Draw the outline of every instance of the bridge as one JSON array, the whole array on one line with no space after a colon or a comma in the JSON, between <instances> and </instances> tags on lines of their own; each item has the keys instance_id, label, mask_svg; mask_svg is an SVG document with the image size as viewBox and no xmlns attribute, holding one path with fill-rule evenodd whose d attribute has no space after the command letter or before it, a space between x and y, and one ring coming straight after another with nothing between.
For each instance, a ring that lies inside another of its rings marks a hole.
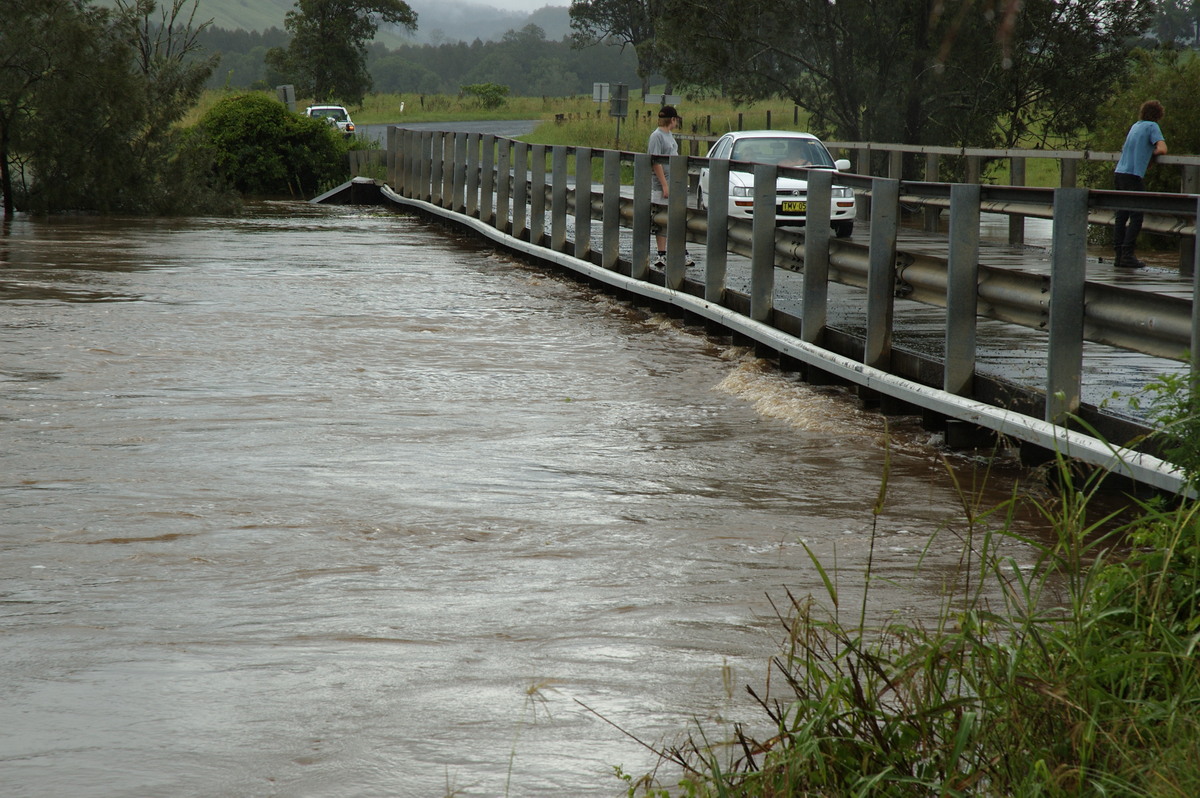
<instances>
[{"instance_id":1,"label":"bridge","mask_svg":"<svg viewBox=\"0 0 1200 798\"><path fill-rule=\"evenodd\" d=\"M1192 368L1199 349L1193 261L1173 280L1115 281L1089 277L1087 228L1123 208L1149 213L1147 227L1179 235L1193 260L1198 198L1194 195L1111 192L1068 186L1045 188L943 183L755 164L755 222L728 218L725 176L731 163L681 154L670 159L672 182L668 206L651 206L649 155L578 147L533 145L497 136L388 127L385 149L363 155L355 169L373 161L386 170L384 181L360 177L314 201L388 204L480 234L503 249L562 269L633 300L660 305L679 317L734 335L810 382L845 384L867 404L889 413L918 415L955 447L979 444L981 432L1019 442L1022 453L1033 458L1056 452L1156 490L1179 492L1185 488L1184 474L1159 455L1147 420L1107 409L1086 392L1099 374L1111 379L1114 360L1130 355L1154 359L1156 370ZM1049 250L1022 250L1012 233L1002 247L981 236L981 220L987 214L1053 219ZM778 174L808 178L808 224L802 231L777 228L774 222L774 187ZM985 367L998 328L1021 331L1019 347L1036 366L1032 383ZM863 216L852 239L832 239L827 217L833 185L850 186L859 198ZM712 193L703 211L689 203L688 174L702 162L712 170ZM651 218L668 232L666 267L651 268ZM903 208L924 208L924 227L905 226ZM688 243L696 244L696 266L686 266Z\"/></svg>"}]
</instances>

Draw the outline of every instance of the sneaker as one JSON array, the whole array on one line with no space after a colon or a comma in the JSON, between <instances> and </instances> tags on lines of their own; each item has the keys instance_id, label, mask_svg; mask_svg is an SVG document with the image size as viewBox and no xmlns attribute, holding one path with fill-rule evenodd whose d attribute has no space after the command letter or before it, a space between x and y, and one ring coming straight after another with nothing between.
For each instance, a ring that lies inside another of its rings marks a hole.
<instances>
[{"instance_id":1,"label":"sneaker","mask_svg":"<svg viewBox=\"0 0 1200 798\"><path fill-rule=\"evenodd\" d=\"M689 253L685 251L685 267L693 267L697 264Z\"/></svg>"},{"instance_id":2,"label":"sneaker","mask_svg":"<svg viewBox=\"0 0 1200 798\"><path fill-rule=\"evenodd\" d=\"M665 256L661 255L657 255L651 263L652 268L665 269L666 265L666 261Z\"/></svg>"}]
</instances>

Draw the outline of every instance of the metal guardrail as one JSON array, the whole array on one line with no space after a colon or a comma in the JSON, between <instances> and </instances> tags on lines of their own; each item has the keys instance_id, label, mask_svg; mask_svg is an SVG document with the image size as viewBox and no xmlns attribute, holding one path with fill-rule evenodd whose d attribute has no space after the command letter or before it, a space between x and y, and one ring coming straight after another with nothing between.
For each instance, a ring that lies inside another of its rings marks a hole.
<instances>
[{"instance_id":1,"label":"metal guardrail","mask_svg":"<svg viewBox=\"0 0 1200 798\"><path fill-rule=\"evenodd\" d=\"M705 162L712 172L706 213L687 206L688 155L670 158L672 189L667 207L654 209L650 199L650 155L530 144L488 135L388 130L387 181L393 199L429 213L454 216L507 245L647 295L666 292L672 303L736 329L753 330L756 339L868 389L1048 448L1069 448L1068 454L1165 490L1180 490L1183 479L1171 466L1147 453L1116 447L1070 429L1072 416L1081 410L1083 344L1086 339L1180 360L1199 350L1194 302L1086 282L1086 233L1090 208L1112 209L1131 202L1160 203L1195 226L1197 198L1149 196L1075 188L1025 189L1015 194L981 185L913 183L815 170L809 173L808 224L802 234L777 230L774 221L774 184L780 168L754 164L756 192L753 223L728 218L727 161ZM1048 364L1040 416L1015 413L972 398L975 375L975 328L980 315L1046 331ZM979 265L979 216L986 203L1012 202L1016 195L1022 207L1048 207L1055 221L1051 276L1039 276ZM893 323L897 294L948 309L940 385L919 385L894 373ZM897 246L901 201L906 195L940 199L949 211L950 235L945 259L905 252ZM861 287L865 291L867 324L858 355L850 360L825 346L827 338L842 334L826 326L829 281ZM833 184L849 185L870 198L870 244L831 239L828 215ZM801 318L786 318L773 308L775 270L779 267L804 270ZM729 252L749 257L749 295L736 295L725 286ZM668 242L665 270L653 274L648 263L651 218L667 230ZM686 279L685 248L688 238L705 244L704 280L700 285ZM583 202L575 186L593 186L592 162L601 159L603 178ZM633 197L621 196L622 171L633 165ZM619 256L623 228L632 230L628 259ZM592 222L600 221L600 248L592 251ZM574 240L567 240L567 218L574 218Z\"/></svg>"}]
</instances>

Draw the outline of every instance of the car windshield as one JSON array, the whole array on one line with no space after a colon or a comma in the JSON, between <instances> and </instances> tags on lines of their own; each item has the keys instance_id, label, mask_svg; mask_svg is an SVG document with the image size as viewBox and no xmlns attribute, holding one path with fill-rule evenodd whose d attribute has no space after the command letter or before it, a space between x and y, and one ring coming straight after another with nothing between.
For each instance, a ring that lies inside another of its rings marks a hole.
<instances>
[{"instance_id":1,"label":"car windshield","mask_svg":"<svg viewBox=\"0 0 1200 798\"><path fill-rule=\"evenodd\" d=\"M772 138L762 137L742 139L736 142L731 154L731 160L801 167L811 166L833 168L834 164L828 152L822 144L816 140L785 137Z\"/></svg>"},{"instance_id":2,"label":"car windshield","mask_svg":"<svg viewBox=\"0 0 1200 798\"><path fill-rule=\"evenodd\" d=\"M346 112L342 109L338 108L330 108L326 109L314 109L314 115L331 118L337 121L344 121L347 116Z\"/></svg>"}]
</instances>

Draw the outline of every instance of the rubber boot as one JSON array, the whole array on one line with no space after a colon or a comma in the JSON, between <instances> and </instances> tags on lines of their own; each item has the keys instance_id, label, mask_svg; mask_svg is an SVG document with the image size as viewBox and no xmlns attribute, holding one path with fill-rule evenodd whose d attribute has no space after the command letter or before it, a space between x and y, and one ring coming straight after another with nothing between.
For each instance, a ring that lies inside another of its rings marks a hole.
<instances>
[{"instance_id":1,"label":"rubber boot","mask_svg":"<svg viewBox=\"0 0 1200 798\"><path fill-rule=\"evenodd\" d=\"M1122 249L1117 262L1117 267L1129 269L1142 269L1146 268L1146 264L1135 257L1134 247L1131 245L1125 245Z\"/></svg>"}]
</instances>

